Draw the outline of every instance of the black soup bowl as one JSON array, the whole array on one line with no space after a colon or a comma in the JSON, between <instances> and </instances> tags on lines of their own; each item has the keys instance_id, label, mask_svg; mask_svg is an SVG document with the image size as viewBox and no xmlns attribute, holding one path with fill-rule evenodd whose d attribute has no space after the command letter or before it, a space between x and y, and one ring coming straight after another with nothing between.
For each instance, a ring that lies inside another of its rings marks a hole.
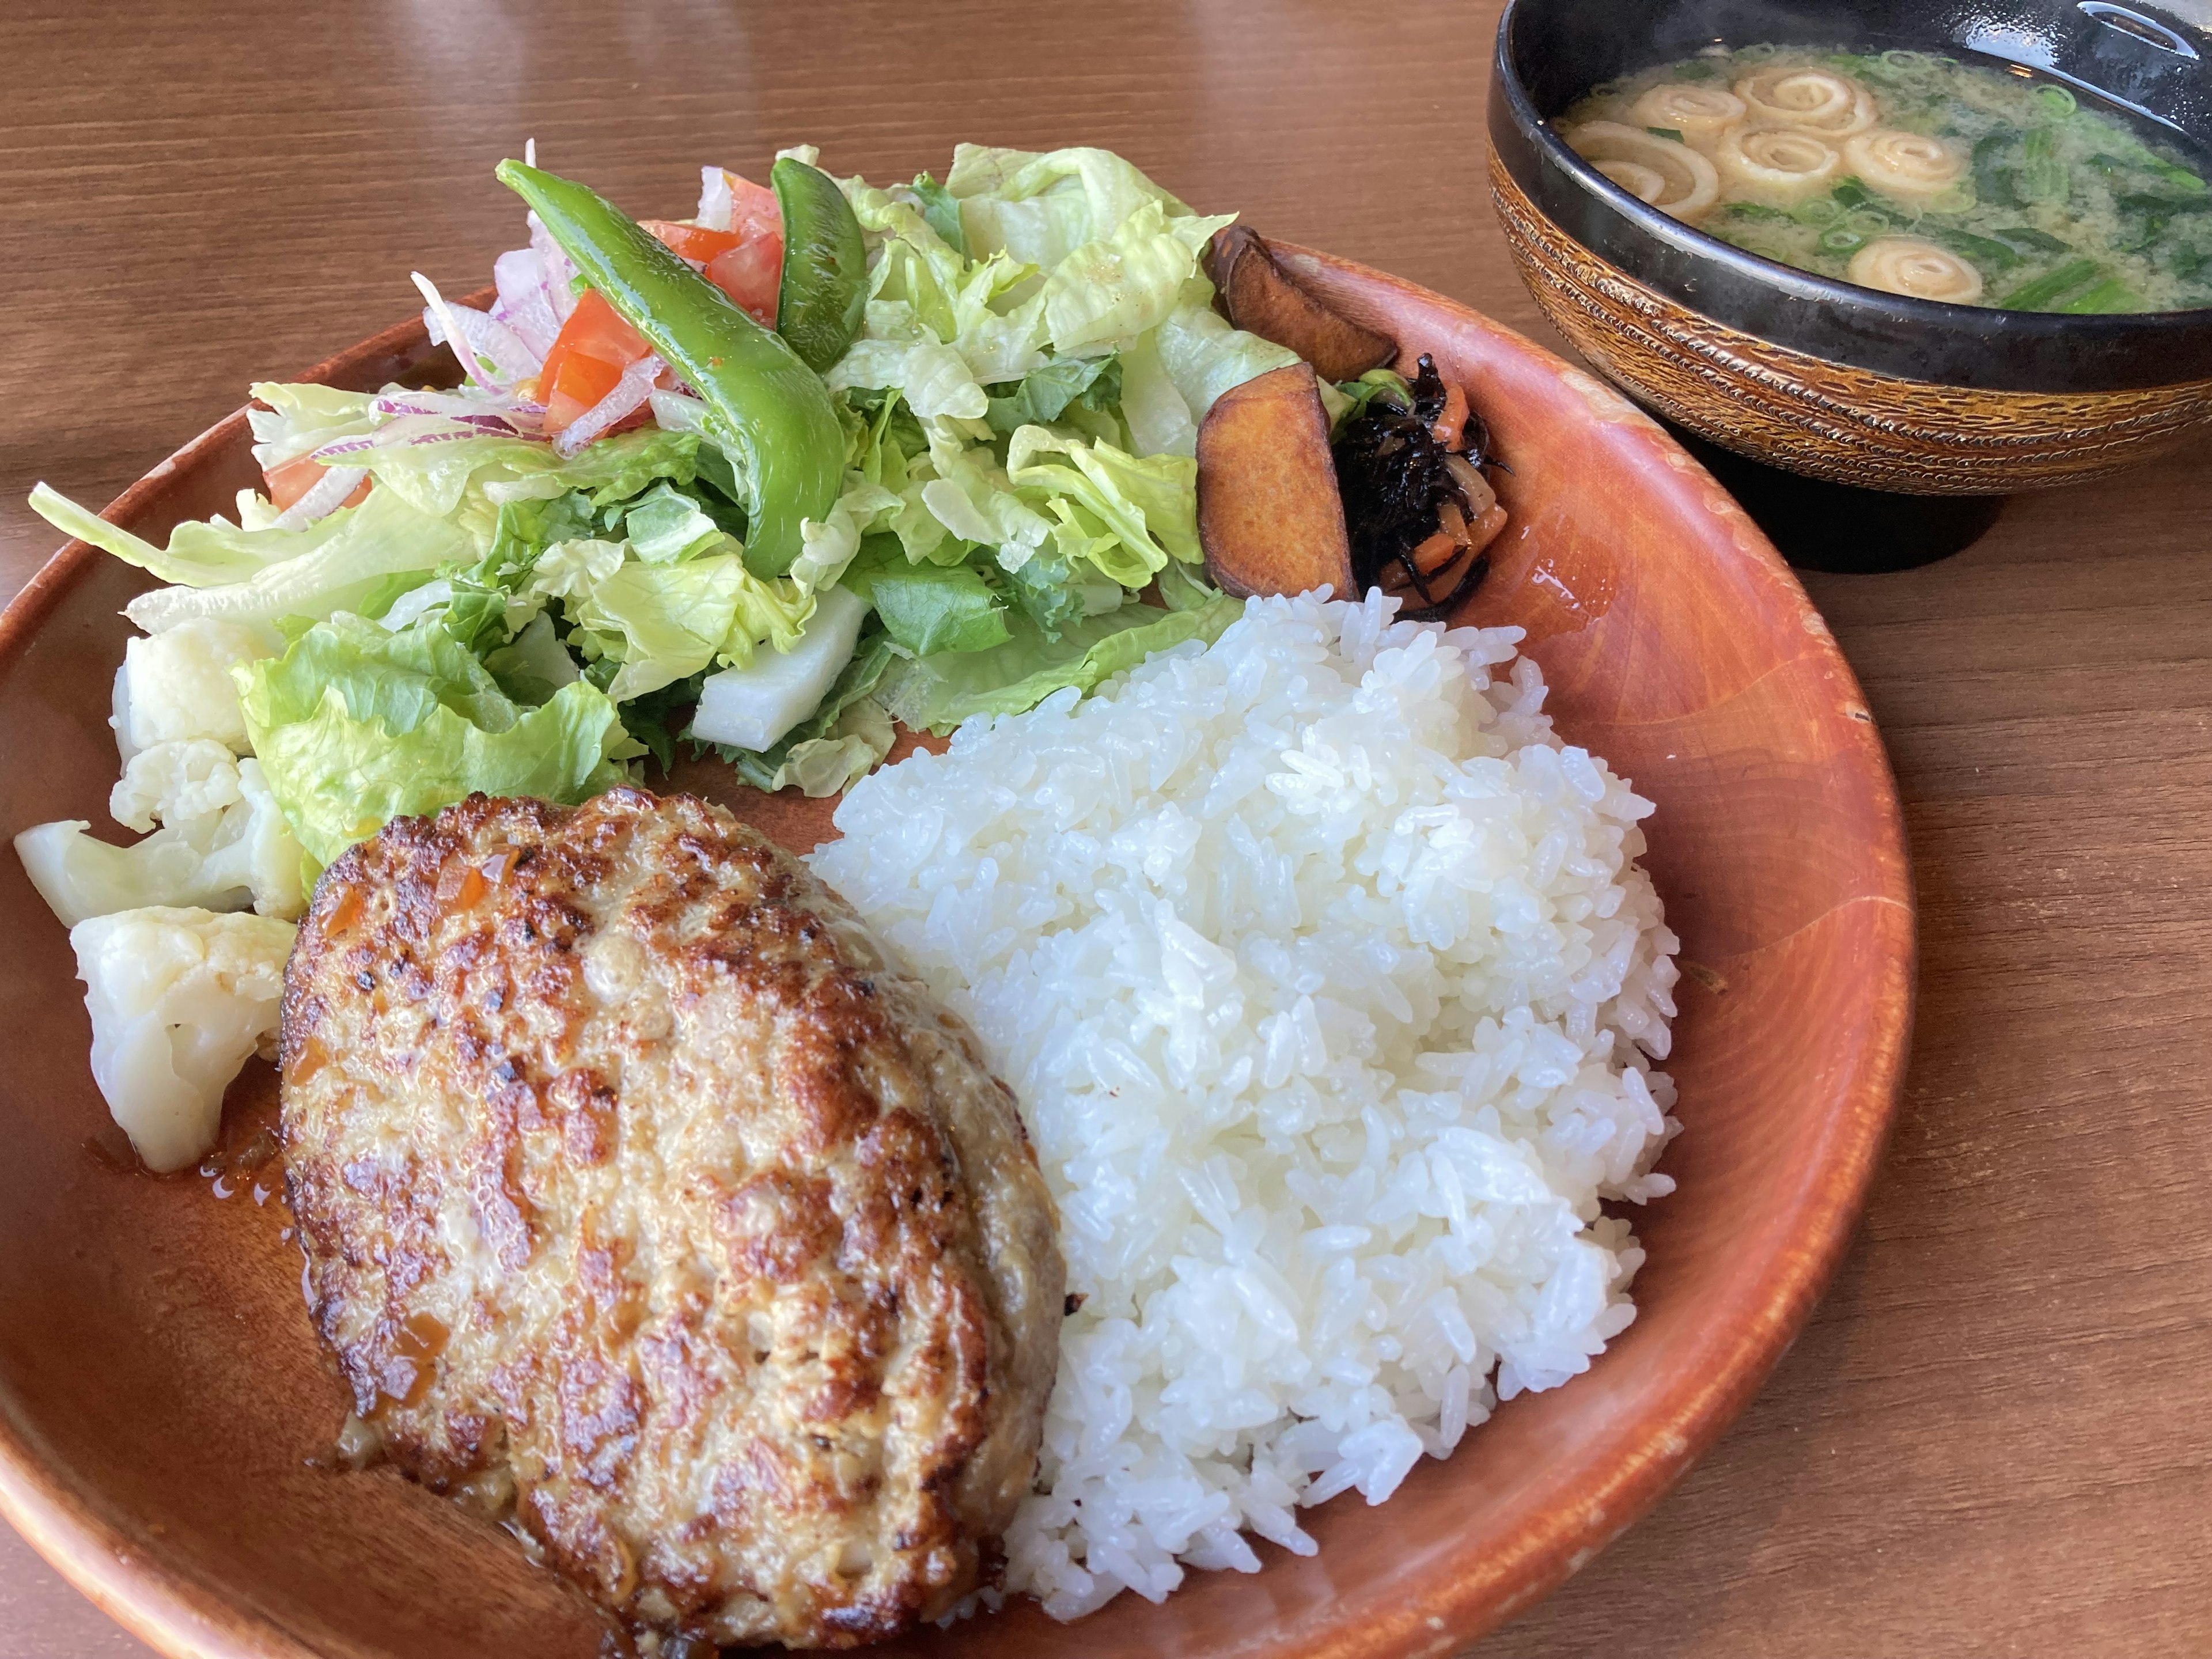
<instances>
[{"instance_id":1,"label":"black soup bowl","mask_svg":"<svg viewBox=\"0 0 2212 1659\"><path fill-rule=\"evenodd\" d=\"M1799 270L1739 249L1643 203L1572 152L1551 121L1598 84L1722 44L1913 50L2028 71L2127 111L2194 153L2212 152L2212 32L2150 6L2105 0L1865 0L1780 5L1754 0L1510 0L1499 27L1489 107L1492 195L1522 277L1551 320L1599 370L1678 431L1796 563L1823 568L1895 569L1951 553L1982 532L2007 494L2106 476L2172 449L2212 421L2212 309L2098 316L2008 311L1908 298Z\"/></svg>"}]
</instances>

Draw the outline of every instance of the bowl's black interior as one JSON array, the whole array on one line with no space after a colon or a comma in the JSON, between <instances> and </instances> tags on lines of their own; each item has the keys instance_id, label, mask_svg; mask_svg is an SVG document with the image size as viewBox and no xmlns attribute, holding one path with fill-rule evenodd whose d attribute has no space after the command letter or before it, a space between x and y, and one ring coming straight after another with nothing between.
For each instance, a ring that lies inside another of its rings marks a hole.
<instances>
[{"instance_id":1,"label":"bowl's black interior","mask_svg":"<svg viewBox=\"0 0 2212 1659\"><path fill-rule=\"evenodd\" d=\"M1954 386L2035 391L2118 390L2212 378L2212 311L2087 317L1960 307L1893 296L1782 266L1704 234L1634 199L1578 159L1547 123L1601 81L1691 55L1707 45L1774 44L1943 52L1972 60L2020 64L2130 110L2193 149L2212 149L2212 33L2151 5L2106 0L1835 0L1784 5L1762 0L1512 0L1500 27L1489 117L1493 143L1512 178L1569 236L1644 283L1717 321L1814 356L1874 371Z\"/></svg>"}]
</instances>

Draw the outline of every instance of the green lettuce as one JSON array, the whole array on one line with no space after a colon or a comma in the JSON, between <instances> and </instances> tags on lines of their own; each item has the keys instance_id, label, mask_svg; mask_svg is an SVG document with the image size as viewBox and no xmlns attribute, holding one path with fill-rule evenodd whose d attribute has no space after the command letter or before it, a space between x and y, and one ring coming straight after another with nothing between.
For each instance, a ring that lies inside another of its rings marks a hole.
<instances>
[{"instance_id":1,"label":"green lettuce","mask_svg":"<svg viewBox=\"0 0 2212 1659\"><path fill-rule=\"evenodd\" d=\"M253 383L250 395L261 407L249 407L246 416L254 438L253 459L266 470L335 442L373 432L378 419L373 410L374 394L349 392L308 383Z\"/></svg>"},{"instance_id":2,"label":"green lettuce","mask_svg":"<svg viewBox=\"0 0 2212 1659\"><path fill-rule=\"evenodd\" d=\"M1076 249L1050 271L1042 292L1047 332L1055 351L1064 356L1083 354L1127 343L1164 323L1176 309L1185 283L1196 274L1198 256L1215 231L1233 222L1235 216L1169 218L1158 202L1147 202L1106 234Z\"/></svg>"},{"instance_id":3,"label":"green lettuce","mask_svg":"<svg viewBox=\"0 0 2212 1659\"><path fill-rule=\"evenodd\" d=\"M994 431L1008 437L1024 425L1054 422L1075 403L1098 410L1109 410L1121 400L1121 374L1118 356L1056 359L1031 372L1019 380L992 388L985 418Z\"/></svg>"},{"instance_id":4,"label":"green lettuce","mask_svg":"<svg viewBox=\"0 0 2212 1659\"><path fill-rule=\"evenodd\" d=\"M1123 159L1107 150L1080 146L1042 154L963 143L957 146L945 188L960 204L962 223L971 255L981 257L1002 251L1024 262L1049 270L1078 248L1104 237L1148 204L1173 214L1188 215L1188 209Z\"/></svg>"},{"instance_id":5,"label":"green lettuce","mask_svg":"<svg viewBox=\"0 0 2212 1659\"><path fill-rule=\"evenodd\" d=\"M672 563L705 550L723 538L723 531L695 499L662 482L655 483L623 509L621 528L637 557L648 564Z\"/></svg>"},{"instance_id":6,"label":"green lettuce","mask_svg":"<svg viewBox=\"0 0 2212 1659\"><path fill-rule=\"evenodd\" d=\"M173 586L139 595L125 610L131 620L147 632L158 632L194 617L274 621L288 617L325 618L339 611L356 611L397 574L428 570L477 556L476 543L456 522L422 514L395 492L374 489L358 506L339 510L305 532L233 532L240 543L255 547L271 544L281 554L240 579L207 586Z\"/></svg>"},{"instance_id":7,"label":"green lettuce","mask_svg":"<svg viewBox=\"0 0 2212 1659\"><path fill-rule=\"evenodd\" d=\"M1192 277L1177 304L1156 330L1124 349L1122 415L1138 453L1194 456L1197 427L1223 392L1260 374L1300 361L1291 349L1233 327L1212 309L1212 287L1201 276Z\"/></svg>"},{"instance_id":8,"label":"green lettuce","mask_svg":"<svg viewBox=\"0 0 2212 1659\"><path fill-rule=\"evenodd\" d=\"M842 493L826 520L805 520L801 526L802 551L789 574L790 579L802 592L813 592L836 585L860 549L863 538L879 522L902 507L902 497L859 471L848 471Z\"/></svg>"},{"instance_id":9,"label":"green lettuce","mask_svg":"<svg viewBox=\"0 0 2212 1659\"><path fill-rule=\"evenodd\" d=\"M796 642L814 603L787 580L763 580L749 574L738 554L726 554L678 564L651 565L629 560L599 580L569 607L573 620L620 665L606 690L619 703L699 673L719 659L738 666L750 660L756 644L766 642L784 652Z\"/></svg>"},{"instance_id":10,"label":"green lettuce","mask_svg":"<svg viewBox=\"0 0 2212 1659\"><path fill-rule=\"evenodd\" d=\"M32 490L28 504L58 531L99 548L167 581L200 588L240 582L270 565L290 561L324 545L345 529L356 509L341 509L302 530L244 529L219 518L177 524L166 547L160 547L101 518L40 482Z\"/></svg>"},{"instance_id":11,"label":"green lettuce","mask_svg":"<svg viewBox=\"0 0 2212 1659\"><path fill-rule=\"evenodd\" d=\"M1174 455L1135 457L1105 441L1088 442L1034 426L1018 429L1010 442L1006 476L1023 497L1042 507L1056 520L1053 532L1057 549L1073 567L1085 562L1125 587L1141 588L1172 559L1195 565L1202 560L1195 522L1195 461Z\"/></svg>"},{"instance_id":12,"label":"green lettuce","mask_svg":"<svg viewBox=\"0 0 2212 1659\"><path fill-rule=\"evenodd\" d=\"M1054 641L1023 614L1008 616L1009 641L986 652L938 656L899 663L888 673L877 696L893 716L909 726L945 733L974 715L1019 714L1067 686L1085 693L1157 652L1195 638L1211 643L1243 611L1242 601L1218 596L1200 608L1168 612L1137 605L1073 623Z\"/></svg>"},{"instance_id":13,"label":"green lettuce","mask_svg":"<svg viewBox=\"0 0 2212 1659\"><path fill-rule=\"evenodd\" d=\"M1004 643L1010 638L1001 604L979 573L970 566L911 565L895 556L891 562L851 585L872 602L890 637L904 651L915 656L983 651Z\"/></svg>"},{"instance_id":14,"label":"green lettuce","mask_svg":"<svg viewBox=\"0 0 2212 1659\"><path fill-rule=\"evenodd\" d=\"M965 258L969 252L960 216L959 204L949 190L925 171L916 176L910 187L925 222L948 246Z\"/></svg>"},{"instance_id":15,"label":"green lettuce","mask_svg":"<svg viewBox=\"0 0 2212 1659\"><path fill-rule=\"evenodd\" d=\"M476 793L532 795L573 804L623 781L623 758L635 751L606 695L580 680L564 685L537 708L519 708L472 654L433 623L392 633L362 618L342 612L307 629L284 654L234 668L247 732L267 784L307 855L323 866L396 816L433 812Z\"/></svg>"}]
</instances>

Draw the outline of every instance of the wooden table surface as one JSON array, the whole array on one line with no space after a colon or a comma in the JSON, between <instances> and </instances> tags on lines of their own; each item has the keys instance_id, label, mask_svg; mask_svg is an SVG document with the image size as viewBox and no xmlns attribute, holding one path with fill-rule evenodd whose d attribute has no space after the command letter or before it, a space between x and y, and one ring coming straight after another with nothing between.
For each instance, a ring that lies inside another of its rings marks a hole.
<instances>
[{"instance_id":1,"label":"wooden table surface","mask_svg":"<svg viewBox=\"0 0 2212 1659\"><path fill-rule=\"evenodd\" d=\"M1661 1508L1549 1601L1475 1650L1483 1659L2203 1654L2212 1644L2212 471L2204 449L2118 482L2014 501L1987 541L1948 563L1899 577L1807 579L1869 690L1903 787L1923 909L1919 1018L1905 1111L1863 1232L1814 1322L1747 1415ZM0 363L0 592L12 592L57 543L21 503L35 478L97 504L240 401L249 380L283 377L410 310L410 269L465 292L519 236L519 210L489 170L525 140L642 213L686 212L705 159L759 175L779 144L816 141L836 170L890 179L944 166L955 139L1112 146L1199 205L1383 268L1475 305L1557 346L1512 274L1483 189L1483 88L1498 4L1333 3L632 5L356 0L350 5L12 3L0 23L0 243L10 325ZM145 1653L0 1528L0 1659Z\"/></svg>"}]
</instances>

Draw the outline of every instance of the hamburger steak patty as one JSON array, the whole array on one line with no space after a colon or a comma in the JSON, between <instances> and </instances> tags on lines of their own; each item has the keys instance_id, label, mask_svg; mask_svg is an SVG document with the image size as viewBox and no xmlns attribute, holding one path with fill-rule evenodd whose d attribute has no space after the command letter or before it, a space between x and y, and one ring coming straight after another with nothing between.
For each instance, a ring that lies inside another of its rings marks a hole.
<instances>
[{"instance_id":1,"label":"hamburger steak patty","mask_svg":"<svg viewBox=\"0 0 2212 1659\"><path fill-rule=\"evenodd\" d=\"M283 1153L317 1326L390 1456L410 1476L514 1522L551 1564L634 1625L721 1642L852 1646L944 1613L994 1571L998 1539L1033 1477L1066 1290L1053 1206L1008 1091L988 1072L973 1036L886 961L849 907L798 863L714 805L620 788L577 808L477 795L430 818L401 818L337 860L320 882L287 972L282 1032Z\"/></svg>"}]
</instances>

